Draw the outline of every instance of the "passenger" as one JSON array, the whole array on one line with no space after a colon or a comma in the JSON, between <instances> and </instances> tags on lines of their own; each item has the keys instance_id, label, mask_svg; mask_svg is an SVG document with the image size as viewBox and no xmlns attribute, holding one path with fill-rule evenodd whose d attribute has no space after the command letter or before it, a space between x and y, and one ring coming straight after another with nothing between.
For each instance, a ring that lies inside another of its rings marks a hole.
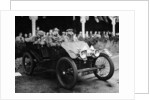
<instances>
[{"instance_id":1,"label":"passenger","mask_svg":"<svg viewBox=\"0 0 150 100\"><path fill-rule=\"evenodd\" d=\"M52 35L51 37L50 35L46 37L45 40L46 43L48 47L49 47L53 46Z\"/></svg>"},{"instance_id":2,"label":"passenger","mask_svg":"<svg viewBox=\"0 0 150 100\"><path fill-rule=\"evenodd\" d=\"M62 38L64 42L68 42L69 41L69 37L67 36L67 32L63 32L62 37Z\"/></svg>"},{"instance_id":3,"label":"passenger","mask_svg":"<svg viewBox=\"0 0 150 100\"><path fill-rule=\"evenodd\" d=\"M58 28L54 28L52 35L52 45L55 46L60 45L60 42L59 42L61 38L59 34L59 29Z\"/></svg>"},{"instance_id":4,"label":"passenger","mask_svg":"<svg viewBox=\"0 0 150 100\"><path fill-rule=\"evenodd\" d=\"M30 37L30 41L31 41L35 44L41 44L42 37L44 36L44 31L37 31L36 36L34 36Z\"/></svg>"},{"instance_id":5,"label":"passenger","mask_svg":"<svg viewBox=\"0 0 150 100\"><path fill-rule=\"evenodd\" d=\"M46 44L45 43L45 32L41 30L39 30L37 34L38 38L38 40L37 41L42 45Z\"/></svg>"}]
</instances>

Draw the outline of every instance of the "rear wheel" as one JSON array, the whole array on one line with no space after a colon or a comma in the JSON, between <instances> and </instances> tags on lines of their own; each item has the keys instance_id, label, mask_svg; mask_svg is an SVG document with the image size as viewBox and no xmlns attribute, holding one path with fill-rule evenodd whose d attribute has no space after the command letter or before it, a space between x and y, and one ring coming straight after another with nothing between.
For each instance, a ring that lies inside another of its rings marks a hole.
<instances>
[{"instance_id":1,"label":"rear wheel","mask_svg":"<svg viewBox=\"0 0 150 100\"><path fill-rule=\"evenodd\" d=\"M35 64L33 60L33 58L30 53L26 52L27 53L24 53L22 61L22 63L24 70L27 75L32 75L33 73L34 67L35 69Z\"/></svg>"},{"instance_id":2,"label":"rear wheel","mask_svg":"<svg viewBox=\"0 0 150 100\"><path fill-rule=\"evenodd\" d=\"M106 81L106 80L110 79L113 75L114 71L114 66L113 62L109 56L103 53L101 53L99 57L94 61L94 66L98 67L98 69L94 71L95 76L99 79L102 80Z\"/></svg>"},{"instance_id":3,"label":"rear wheel","mask_svg":"<svg viewBox=\"0 0 150 100\"><path fill-rule=\"evenodd\" d=\"M71 89L75 86L77 79L77 67L74 61L68 57L64 57L60 58L60 59L57 64L56 68L56 72L58 80L62 87L66 88L67 89Z\"/></svg>"}]
</instances>

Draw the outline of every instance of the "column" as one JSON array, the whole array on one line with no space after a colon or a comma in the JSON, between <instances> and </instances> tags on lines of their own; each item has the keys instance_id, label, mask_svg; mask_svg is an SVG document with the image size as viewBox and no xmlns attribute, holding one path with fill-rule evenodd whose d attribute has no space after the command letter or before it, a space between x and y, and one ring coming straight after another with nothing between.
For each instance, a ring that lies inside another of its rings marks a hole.
<instances>
[{"instance_id":1,"label":"column","mask_svg":"<svg viewBox=\"0 0 150 100\"><path fill-rule=\"evenodd\" d=\"M36 36L36 21L38 18L38 16L31 16L29 17L32 22L32 36Z\"/></svg>"},{"instance_id":2,"label":"column","mask_svg":"<svg viewBox=\"0 0 150 100\"><path fill-rule=\"evenodd\" d=\"M86 16L81 16L80 19L82 26L82 37L85 38L85 28Z\"/></svg>"},{"instance_id":3,"label":"column","mask_svg":"<svg viewBox=\"0 0 150 100\"><path fill-rule=\"evenodd\" d=\"M114 37L115 35L115 26L116 22L115 21L115 17L112 21L112 25L113 27L112 28L112 33Z\"/></svg>"},{"instance_id":4,"label":"column","mask_svg":"<svg viewBox=\"0 0 150 100\"><path fill-rule=\"evenodd\" d=\"M109 16L110 20L111 18L112 24L112 35L115 36L115 29L116 21L116 17L114 16Z\"/></svg>"}]
</instances>

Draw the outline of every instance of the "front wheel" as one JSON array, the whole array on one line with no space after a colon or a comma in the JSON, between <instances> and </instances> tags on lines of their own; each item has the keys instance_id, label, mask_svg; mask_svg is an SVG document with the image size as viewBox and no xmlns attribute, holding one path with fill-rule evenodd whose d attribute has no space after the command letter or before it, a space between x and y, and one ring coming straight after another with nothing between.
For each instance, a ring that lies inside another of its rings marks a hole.
<instances>
[{"instance_id":1,"label":"front wheel","mask_svg":"<svg viewBox=\"0 0 150 100\"><path fill-rule=\"evenodd\" d=\"M64 57L60 58L60 59L57 64L56 68L56 72L58 80L61 86L67 89L71 89L75 86L77 79L77 67L74 61L68 57Z\"/></svg>"},{"instance_id":2,"label":"front wheel","mask_svg":"<svg viewBox=\"0 0 150 100\"><path fill-rule=\"evenodd\" d=\"M114 66L113 62L109 56L104 53L101 53L99 57L94 61L94 66L97 67L98 67L98 69L94 71L95 76L99 79L105 81L109 79L113 76L114 72Z\"/></svg>"}]
</instances>

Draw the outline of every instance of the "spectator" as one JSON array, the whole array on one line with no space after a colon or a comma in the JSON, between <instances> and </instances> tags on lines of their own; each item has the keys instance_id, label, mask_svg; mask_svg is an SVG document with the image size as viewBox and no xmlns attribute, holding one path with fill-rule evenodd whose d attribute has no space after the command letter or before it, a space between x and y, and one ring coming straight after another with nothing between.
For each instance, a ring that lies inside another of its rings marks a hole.
<instances>
[{"instance_id":1,"label":"spectator","mask_svg":"<svg viewBox=\"0 0 150 100\"><path fill-rule=\"evenodd\" d=\"M94 36L98 35L97 34L97 31L95 31Z\"/></svg>"},{"instance_id":2,"label":"spectator","mask_svg":"<svg viewBox=\"0 0 150 100\"><path fill-rule=\"evenodd\" d=\"M102 32L98 31L98 35L97 35L100 39L101 37L101 33Z\"/></svg>"},{"instance_id":3,"label":"spectator","mask_svg":"<svg viewBox=\"0 0 150 100\"><path fill-rule=\"evenodd\" d=\"M39 31L40 29L38 26L36 30Z\"/></svg>"},{"instance_id":4,"label":"spectator","mask_svg":"<svg viewBox=\"0 0 150 100\"><path fill-rule=\"evenodd\" d=\"M28 35L25 33L24 37L27 38L28 38Z\"/></svg>"},{"instance_id":5,"label":"spectator","mask_svg":"<svg viewBox=\"0 0 150 100\"><path fill-rule=\"evenodd\" d=\"M28 35L26 33L24 36L24 40L27 41L28 37Z\"/></svg>"},{"instance_id":6,"label":"spectator","mask_svg":"<svg viewBox=\"0 0 150 100\"><path fill-rule=\"evenodd\" d=\"M93 34L91 30L90 33L90 37L93 37Z\"/></svg>"},{"instance_id":7,"label":"spectator","mask_svg":"<svg viewBox=\"0 0 150 100\"><path fill-rule=\"evenodd\" d=\"M80 31L77 37L78 39L79 40L83 40L82 33L81 31Z\"/></svg>"},{"instance_id":8,"label":"spectator","mask_svg":"<svg viewBox=\"0 0 150 100\"><path fill-rule=\"evenodd\" d=\"M29 38L32 37L32 33L29 33Z\"/></svg>"},{"instance_id":9,"label":"spectator","mask_svg":"<svg viewBox=\"0 0 150 100\"><path fill-rule=\"evenodd\" d=\"M107 30L105 37L105 38L109 39L108 31Z\"/></svg>"},{"instance_id":10,"label":"spectator","mask_svg":"<svg viewBox=\"0 0 150 100\"><path fill-rule=\"evenodd\" d=\"M74 42L78 41L78 39L75 33L73 36L73 41L76 41Z\"/></svg>"},{"instance_id":11,"label":"spectator","mask_svg":"<svg viewBox=\"0 0 150 100\"><path fill-rule=\"evenodd\" d=\"M19 33L19 36L16 37L16 41L19 42L24 42L24 37L23 39L22 33Z\"/></svg>"},{"instance_id":12,"label":"spectator","mask_svg":"<svg viewBox=\"0 0 150 100\"><path fill-rule=\"evenodd\" d=\"M108 32L109 39L110 38L112 37L112 33L110 32Z\"/></svg>"},{"instance_id":13,"label":"spectator","mask_svg":"<svg viewBox=\"0 0 150 100\"><path fill-rule=\"evenodd\" d=\"M85 36L87 38L89 38L89 34L87 30Z\"/></svg>"}]
</instances>

